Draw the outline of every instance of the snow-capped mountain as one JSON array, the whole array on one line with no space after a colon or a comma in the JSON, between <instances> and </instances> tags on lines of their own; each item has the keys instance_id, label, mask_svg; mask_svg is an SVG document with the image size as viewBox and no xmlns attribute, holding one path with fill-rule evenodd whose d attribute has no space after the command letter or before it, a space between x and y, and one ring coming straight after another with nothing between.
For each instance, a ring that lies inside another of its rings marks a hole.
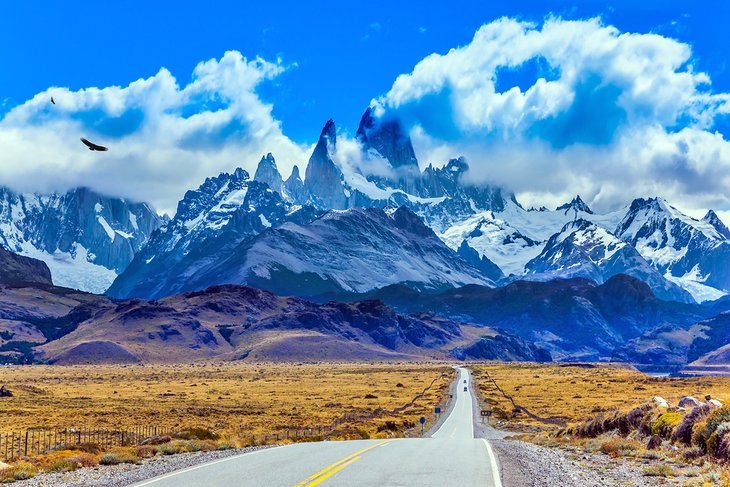
<instances>
[{"instance_id":1,"label":"snow-capped mountain","mask_svg":"<svg viewBox=\"0 0 730 487\"><path fill-rule=\"evenodd\" d=\"M190 288L196 274L234 251L240 252L269 227L291 222L305 225L329 210L406 207L421 219L451 249L490 282L506 282L519 279L545 279L561 276L587 277L602 282L619 272L643 278L661 298L687 301L686 289L698 301L717 298L730 290L728 229L712 210L701 221L690 218L660 200L637 200L630 205L606 214L595 213L579 196L553 210L523 208L513 194L495 186L470 184L468 162L462 158L451 159L442 167L427 166L421 171L410 138L398 120L369 109L363 115L356 136L361 152L356 165L349 160L351 145L338 148L337 132L334 120L327 120L307 165L303 181L296 166L285 181L271 153L261 158L253 182L242 169L207 180L198 190L186 193L172 222L162 229L109 291L116 296L157 296ZM302 263L294 265L320 276L309 284L318 287L318 278L346 289L361 289L346 278L332 280ZM289 249L295 260L303 258L313 244L305 239L293 239ZM285 260L276 242L261 236L255 249L245 248L245 253L268 255L263 249L264 241ZM332 254L330 264L337 267L343 255ZM247 264L246 275L261 277ZM307 295L316 294L302 288L295 292ZM339 241L343 245L360 245L355 241ZM252 282L239 276L230 282ZM255 186L256 203L248 196Z\"/></svg>"},{"instance_id":2,"label":"snow-capped mountain","mask_svg":"<svg viewBox=\"0 0 730 487\"><path fill-rule=\"evenodd\" d=\"M540 254L525 265L528 279L547 280L557 278L588 277L600 284L618 274L626 274L637 278L647 283L657 297L665 300L685 302L693 302L689 293L666 279L654 268L631 246L599 226L584 219L578 219L566 224L560 232L550 237Z\"/></svg>"},{"instance_id":3,"label":"snow-capped mountain","mask_svg":"<svg viewBox=\"0 0 730 487\"><path fill-rule=\"evenodd\" d=\"M12 252L44 261L51 271L54 284L93 292L102 293L127 266L134 256L146 243L149 237L164 221L146 204L130 202L123 199L104 196L85 188L78 188L62 194L18 194L6 188L0 188L0 244Z\"/></svg>"},{"instance_id":4,"label":"snow-capped mountain","mask_svg":"<svg viewBox=\"0 0 730 487\"><path fill-rule=\"evenodd\" d=\"M730 242L727 237L727 228L713 212L709 212L701 221L685 215L661 198L640 199L633 201L627 213L615 230L616 235L636 248L640 254L668 279L690 291L697 300L716 299L730 291Z\"/></svg>"},{"instance_id":5,"label":"snow-capped mountain","mask_svg":"<svg viewBox=\"0 0 730 487\"><path fill-rule=\"evenodd\" d=\"M304 223L310 221L320 214L310 206L298 206L284 200L279 193L270 189L267 184L257 181L251 181L248 173L240 168L231 173L222 173L217 177L209 178L196 190L187 192L179 203L175 217L166 225L153 234L148 244L114 282L106 293L119 297L158 297L189 289L185 283L210 261L214 261L243 241L249 239L270 227L289 221ZM263 157L256 174L265 174L268 166L276 170L274 158Z\"/></svg>"},{"instance_id":6,"label":"snow-capped mountain","mask_svg":"<svg viewBox=\"0 0 730 487\"><path fill-rule=\"evenodd\" d=\"M205 288L216 282L251 285L273 291L279 294L312 296L326 293L351 292L360 293L397 283L421 290L438 290L466 284L480 284L493 287L493 282L449 248L413 213L404 206L397 209L354 208L346 210L332 210L308 224L288 222L266 231L209 261L186 280L184 290Z\"/></svg>"}]
</instances>

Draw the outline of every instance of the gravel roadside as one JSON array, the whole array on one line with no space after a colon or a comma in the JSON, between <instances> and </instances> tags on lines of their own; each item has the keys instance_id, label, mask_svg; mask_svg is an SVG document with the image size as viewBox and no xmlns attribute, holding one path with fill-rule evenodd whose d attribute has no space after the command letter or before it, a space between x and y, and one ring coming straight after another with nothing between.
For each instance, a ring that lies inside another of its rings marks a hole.
<instances>
[{"instance_id":1,"label":"gravel roadside","mask_svg":"<svg viewBox=\"0 0 730 487\"><path fill-rule=\"evenodd\" d=\"M480 406L474 393L473 398L474 422L474 437L488 439L497 457L502 481L504 487L587 487L624 486L628 485L640 487L662 485L667 485L661 479L643 476L640 465L635 465L625 460L616 460L604 455L565 451L557 448L549 448L522 441L509 439L511 433L498 430L480 421ZM475 386L472 380L472 391Z\"/></svg>"},{"instance_id":2,"label":"gravel roadside","mask_svg":"<svg viewBox=\"0 0 730 487\"><path fill-rule=\"evenodd\" d=\"M182 469L205 463L256 451L272 447L270 446L255 446L246 448L208 452L197 452L158 457L143 460L140 464L123 464L111 466L100 466L92 468L84 468L71 472L40 474L33 478L13 483L13 487L35 487L39 486L48 487L90 487L94 486L115 487L124 487L148 479Z\"/></svg>"}]
</instances>

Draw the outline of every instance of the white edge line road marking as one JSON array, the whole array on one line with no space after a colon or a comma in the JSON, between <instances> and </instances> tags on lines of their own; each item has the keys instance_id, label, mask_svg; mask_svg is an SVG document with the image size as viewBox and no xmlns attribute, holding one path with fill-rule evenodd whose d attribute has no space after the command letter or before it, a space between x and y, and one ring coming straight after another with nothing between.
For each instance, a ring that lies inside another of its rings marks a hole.
<instances>
[{"instance_id":1,"label":"white edge line road marking","mask_svg":"<svg viewBox=\"0 0 730 487\"><path fill-rule=\"evenodd\" d=\"M485 444L490 461L491 468L492 470L494 487L502 487L499 471L496 460L495 456L488 441L485 439L483 439L484 443Z\"/></svg>"},{"instance_id":2,"label":"white edge line road marking","mask_svg":"<svg viewBox=\"0 0 730 487\"><path fill-rule=\"evenodd\" d=\"M277 450L289 446L293 446L294 444L285 445L253 451L231 456L217 460L203 463L180 470L178 470L143 481L139 483L131 484L132 487L142 487L177 475L213 465L242 457L273 450Z\"/></svg>"},{"instance_id":3,"label":"white edge line road marking","mask_svg":"<svg viewBox=\"0 0 730 487\"><path fill-rule=\"evenodd\" d=\"M448 419L448 417L447 416L441 424L440 424L436 430L430 434L429 438L433 438L442 428ZM464 368L465 367L458 366L454 366L455 369L459 372L459 376L457 380L456 379L457 386L455 390L456 394L458 394L457 390L459 386L461 378L461 373L460 368ZM467 377L471 378L468 369L464 369L467 371ZM453 413L455 408L455 405L452 409L451 413Z\"/></svg>"}]
</instances>

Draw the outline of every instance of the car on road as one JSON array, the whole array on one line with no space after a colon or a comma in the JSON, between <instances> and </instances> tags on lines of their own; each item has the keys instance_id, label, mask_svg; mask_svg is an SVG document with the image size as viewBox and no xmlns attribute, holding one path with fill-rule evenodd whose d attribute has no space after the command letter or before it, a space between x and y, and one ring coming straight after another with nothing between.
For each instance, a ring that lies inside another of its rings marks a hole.
<instances>
[{"instance_id":1,"label":"car on road","mask_svg":"<svg viewBox=\"0 0 730 487\"><path fill-rule=\"evenodd\" d=\"M465 385L464 390L465 393L467 391L467 387Z\"/></svg>"},{"instance_id":2,"label":"car on road","mask_svg":"<svg viewBox=\"0 0 730 487\"><path fill-rule=\"evenodd\" d=\"M463 382L465 385L467 382L466 378Z\"/></svg>"}]
</instances>

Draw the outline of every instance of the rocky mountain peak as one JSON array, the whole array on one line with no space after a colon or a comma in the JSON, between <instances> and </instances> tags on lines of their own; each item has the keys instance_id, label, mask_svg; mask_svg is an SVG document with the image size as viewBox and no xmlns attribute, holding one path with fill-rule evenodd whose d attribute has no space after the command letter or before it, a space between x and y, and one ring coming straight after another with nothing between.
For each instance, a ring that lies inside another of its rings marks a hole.
<instances>
[{"instance_id":1,"label":"rocky mountain peak","mask_svg":"<svg viewBox=\"0 0 730 487\"><path fill-rule=\"evenodd\" d=\"M369 107L362 116L356 135L365 150L374 150L390 162L391 166L396 169L403 167L409 167L418 169L418 162L410 138L398 118L386 115L382 117L376 117L373 107Z\"/></svg>"},{"instance_id":2,"label":"rocky mountain peak","mask_svg":"<svg viewBox=\"0 0 730 487\"><path fill-rule=\"evenodd\" d=\"M347 209L347 198L343 184L343 174L332 158L336 150L336 128L333 120L329 119L323 128L317 144L309 160L306 170L306 177L304 186L310 200L315 203L318 207L326 209Z\"/></svg>"},{"instance_id":3,"label":"rocky mountain peak","mask_svg":"<svg viewBox=\"0 0 730 487\"><path fill-rule=\"evenodd\" d=\"M564 211L564 214L567 214L571 211L578 212L582 212L590 214L593 214L593 212L589 207L582 199L579 194L575 196L569 203L566 203L556 208L556 211Z\"/></svg>"},{"instance_id":4,"label":"rocky mountain peak","mask_svg":"<svg viewBox=\"0 0 730 487\"><path fill-rule=\"evenodd\" d=\"M278 170L275 160L271 153L269 153L262 158L259 163L253 180L256 181L267 184L269 188L281 194L282 193L283 181L282 177Z\"/></svg>"},{"instance_id":5,"label":"rocky mountain peak","mask_svg":"<svg viewBox=\"0 0 730 487\"><path fill-rule=\"evenodd\" d=\"M713 226L721 236L730 241L730 230L722 221L711 208L704 216L701 221L705 222Z\"/></svg>"},{"instance_id":6,"label":"rocky mountain peak","mask_svg":"<svg viewBox=\"0 0 730 487\"><path fill-rule=\"evenodd\" d=\"M284 190L287 196L293 201L300 204L306 200L306 192L304 187L304 183L301 178L299 169L297 165L294 165L291 174L284 183Z\"/></svg>"}]
</instances>

